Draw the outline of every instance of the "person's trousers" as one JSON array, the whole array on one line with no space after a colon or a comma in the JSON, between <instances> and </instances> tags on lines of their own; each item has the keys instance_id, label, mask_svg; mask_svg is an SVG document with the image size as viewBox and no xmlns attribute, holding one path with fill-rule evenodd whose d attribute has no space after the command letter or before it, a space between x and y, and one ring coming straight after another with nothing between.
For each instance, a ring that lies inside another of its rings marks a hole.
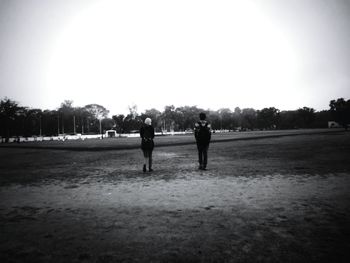
<instances>
[{"instance_id":1,"label":"person's trousers","mask_svg":"<svg viewBox=\"0 0 350 263\"><path fill-rule=\"evenodd\" d=\"M208 152L209 144L197 144L198 154L198 159L199 165L204 167L204 169L207 165L208 156Z\"/></svg>"}]
</instances>

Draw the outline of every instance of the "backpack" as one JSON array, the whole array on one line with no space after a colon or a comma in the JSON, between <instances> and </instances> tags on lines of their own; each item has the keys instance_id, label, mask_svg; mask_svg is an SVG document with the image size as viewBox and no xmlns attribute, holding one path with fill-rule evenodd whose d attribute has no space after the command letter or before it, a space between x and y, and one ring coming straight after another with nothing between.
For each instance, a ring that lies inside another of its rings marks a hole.
<instances>
[{"instance_id":1,"label":"backpack","mask_svg":"<svg viewBox=\"0 0 350 263\"><path fill-rule=\"evenodd\" d=\"M211 136L210 128L208 127L208 123L205 123L204 127L200 122L198 122L199 126L199 129L197 131L197 137L196 137L198 142L203 143L209 143Z\"/></svg>"}]
</instances>

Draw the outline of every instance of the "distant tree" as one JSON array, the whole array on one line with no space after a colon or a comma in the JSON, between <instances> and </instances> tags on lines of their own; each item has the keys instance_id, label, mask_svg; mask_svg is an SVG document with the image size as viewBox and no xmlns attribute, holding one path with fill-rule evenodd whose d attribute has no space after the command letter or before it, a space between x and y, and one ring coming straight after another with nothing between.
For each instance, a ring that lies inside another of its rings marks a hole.
<instances>
[{"instance_id":1,"label":"distant tree","mask_svg":"<svg viewBox=\"0 0 350 263\"><path fill-rule=\"evenodd\" d=\"M96 133L101 132L106 129L115 129L119 133L124 133L139 129L146 117L151 117L153 125L157 131L166 130L183 131L189 128L193 128L194 123L198 120L199 112L205 112L214 129L232 129L239 127L246 129L264 128L265 129L277 128L281 129L327 127L328 121L332 119L345 127L350 123L350 100L339 99L330 101L330 110L326 110L317 112L312 108L304 107L294 111L280 111L273 107L267 108L257 111L251 108L246 108L242 110L237 106L233 112L228 108L222 108L216 111L209 110L205 110L196 106L182 106L177 108L173 105L166 106L162 112L154 108L147 110L143 113L139 114L136 105L129 106L129 112L126 116L122 114L113 116L112 119L107 118L109 111L101 105L95 104L90 104L83 107L74 107L72 100L65 100L57 110L30 109L26 107L19 106L17 102L5 98L0 101L0 136L8 141L11 136L17 136L22 135L26 136L41 135L56 135L59 133L70 133L75 132L88 133L92 132Z\"/></svg>"},{"instance_id":2,"label":"distant tree","mask_svg":"<svg viewBox=\"0 0 350 263\"><path fill-rule=\"evenodd\" d=\"M236 126L237 127L241 127L242 123L242 110L238 107L237 106L234 110L233 116Z\"/></svg>"},{"instance_id":3,"label":"distant tree","mask_svg":"<svg viewBox=\"0 0 350 263\"><path fill-rule=\"evenodd\" d=\"M108 112L104 107L97 104L91 104L84 107L73 107L73 100L65 100L58 109L57 115L57 119L58 129L63 133L75 133L79 132L81 133L90 132L91 127L96 133L99 128L99 121L106 116L107 116Z\"/></svg>"},{"instance_id":4,"label":"distant tree","mask_svg":"<svg viewBox=\"0 0 350 263\"><path fill-rule=\"evenodd\" d=\"M279 121L278 128L281 129L293 129L297 128L297 112L295 111L281 111L279 115Z\"/></svg>"},{"instance_id":5,"label":"distant tree","mask_svg":"<svg viewBox=\"0 0 350 263\"><path fill-rule=\"evenodd\" d=\"M137 106L138 105L134 104L128 107L129 111L129 115L130 115L132 119L136 119L138 115L138 111Z\"/></svg>"},{"instance_id":6,"label":"distant tree","mask_svg":"<svg viewBox=\"0 0 350 263\"><path fill-rule=\"evenodd\" d=\"M297 126L300 128L308 128L312 127L314 121L316 116L315 114L315 110L313 108L303 107L304 108L299 108L297 111L297 116L296 114L297 120Z\"/></svg>"},{"instance_id":7,"label":"distant tree","mask_svg":"<svg viewBox=\"0 0 350 263\"><path fill-rule=\"evenodd\" d=\"M74 128L74 117L75 119L74 112L73 101L71 100L65 100L61 105L58 110L60 124L62 133L73 133L75 129Z\"/></svg>"},{"instance_id":8,"label":"distant tree","mask_svg":"<svg viewBox=\"0 0 350 263\"><path fill-rule=\"evenodd\" d=\"M186 120L186 112L183 111L183 108L179 107L178 106L175 110L175 114L173 115L174 123L174 130L178 131L182 131L186 130L187 127L185 126Z\"/></svg>"},{"instance_id":9,"label":"distant tree","mask_svg":"<svg viewBox=\"0 0 350 263\"><path fill-rule=\"evenodd\" d=\"M257 115L256 111L252 108L246 108L244 109L243 109L241 114L242 120L242 128L245 129L250 129L252 130L256 128L257 126Z\"/></svg>"},{"instance_id":10,"label":"distant tree","mask_svg":"<svg viewBox=\"0 0 350 263\"><path fill-rule=\"evenodd\" d=\"M235 107L234 112L234 113L238 114L238 115L242 113L242 111L239 107Z\"/></svg>"},{"instance_id":11,"label":"distant tree","mask_svg":"<svg viewBox=\"0 0 350 263\"><path fill-rule=\"evenodd\" d=\"M23 133L25 136L42 135L42 119L43 113L41 109L26 109L24 112L24 126Z\"/></svg>"},{"instance_id":12,"label":"distant tree","mask_svg":"<svg viewBox=\"0 0 350 263\"><path fill-rule=\"evenodd\" d=\"M95 118L99 120L100 119L106 118L108 116L109 112L106 108L98 104L89 104L85 106L84 105L85 110L89 113Z\"/></svg>"},{"instance_id":13,"label":"distant tree","mask_svg":"<svg viewBox=\"0 0 350 263\"><path fill-rule=\"evenodd\" d=\"M130 107L129 108L129 113L123 120L123 126L124 132L128 132L127 133L139 130L142 124L142 120L137 111L137 107L138 106L134 105Z\"/></svg>"},{"instance_id":14,"label":"distant tree","mask_svg":"<svg viewBox=\"0 0 350 263\"><path fill-rule=\"evenodd\" d=\"M29 129L29 127L27 127L27 122L28 122L30 118L27 118L28 110L28 108L24 107L21 106L17 113L16 112L16 116L12 124L12 132L11 136L23 136L27 137L31 136Z\"/></svg>"},{"instance_id":15,"label":"distant tree","mask_svg":"<svg viewBox=\"0 0 350 263\"><path fill-rule=\"evenodd\" d=\"M64 100L64 102L62 102L60 108L64 109L65 108L69 109L69 110L73 108L73 101L71 100Z\"/></svg>"},{"instance_id":16,"label":"distant tree","mask_svg":"<svg viewBox=\"0 0 350 263\"><path fill-rule=\"evenodd\" d=\"M147 110L143 113L142 113L140 117L143 122L147 117L148 117L152 119L152 125L155 129L157 131L161 131L161 124L162 126L161 119L161 112L159 110L152 108Z\"/></svg>"},{"instance_id":17,"label":"distant tree","mask_svg":"<svg viewBox=\"0 0 350 263\"><path fill-rule=\"evenodd\" d=\"M128 133L130 132L137 131L141 128L142 122L141 118L140 117L136 117L134 118L132 114L128 114L124 119L123 122L124 128L124 132Z\"/></svg>"},{"instance_id":18,"label":"distant tree","mask_svg":"<svg viewBox=\"0 0 350 263\"><path fill-rule=\"evenodd\" d=\"M195 122L197 122L199 118L199 113L202 112L206 113L208 116L208 118L210 118L209 113L209 111L203 109L196 106L182 106L184 107L180 107L176 108L172 116L173 119L175 123L178 122L177 128L184 130L189 129L193 129Z\"/></svg>"},{"instance_id":19,"label":"distant tree","mask_svg":"<svg viewBox=\"0 0 350 263\"><path fill-rule=\"evenodd\" d=\"M56 135L59 133L59 118L58 120L59 115L58 111L54 110L44 110L42 113L42 131L43 135L47 135L51 136Z\"/></svg>"},{"instance_id":20,"label":"distant tree","mask_svg":"<svg viewBox=\"0 0 350 263\"><path fill-rule=\"evenodd\" d=\"M258 127L261 129L276 129L277 125L278 127L280 111L277 109L273 107L269 107L271 108L264 108L261 110L257 111L257 119Z\"/></svg>"},{"instance_id":21,"label":"distant tree","mask_svg":"<svg viewBox=\"0 0 350 263\"><path fill-rule=\"evenodd\" d=\"M93 119L92 114L88 112L87 111L84 107L74 107L73 118L76 128L76 132L83 134L87 132L89 132L89 121L88 123L89 118L92 119Z\"/></svg>"},{"instance_id":22,"label":"distant tree","mask_svg":"<svg viewBox=\"0 0 350 263\"><path fill-rule=\"evenodd\" d=\"M168 131L173 130L175 125L176 115L175 106L173 105L168 105L170 106L165 106L164 110L161 116L162 124L163 129Z\"/></svg>"},{"instance_id":23,"label":"distant tree","mask_svg":"<svg viewBox=\"0 0 350 263\"><path fill-rule=\"evenodd\" d=\"M237 126L238 123L235 123L233 112L228 108L222 108L218 110L218 114L220 119L220 129L231 130L236 126Z\"/></svg>"},{"instance_id":24,"label":"distant tree","mask_svg":"<svg viewBox=\"0 0 350 263\"><path fill-rule=\"evenodd\" d=\"M88 132L102 133L102 120L103 118L107 118L109 111L104 107L98 104L89 104L84 106L85 111L90 115L87 117L88 127Z\"/></svg>"},{"instance_id":25,"label":"distant tree","mask_svg":"<svg viewBox=\"0 0 350 263\"><path fill-rule=\"evenodd\" d=\"M102 119L102 129L104 133L106 130L110 130L115 127L115 120L114 122L113 118L106 118Z\"/></svg>"},{"instance_id":26,"label":"distant tree","mask_svg":"<svg viewBox=\"0 0 350 263\"><path fill-rule=\"evenodd\" d=\"M339 98L336 100L331 100L330 103L330 108L331 116L335 119L333 120L337 122L341 125L347 130L348 128L348 124L350 124L350 100L347 100L347 101L343 98Z\"/></svg>"},{"instance_id":27,"label":"distant tree","mask_svg":"<svg viewBox=\"0 0 350 263\"><path fill-rule=\"evenodd\" d=\"M327 128L328 126L328 121L332 120L331 119L331 114L329 110L322 110L324 111L316 112L315 113L315 119L313 123L313 127L316 128Z\"/></svg>"},{"instance_id":28,"label":"distant tree","mask_svg":"<svg viewBox=\"0 0 350 263\"><path fill-rule=\"evenodd\" d=\"M221 119L220 115L218 111L209 111L208 117L210 120L212 129L214 130L218 130L221 129Z\"/></svg>"},{"instance_id":29,"label":"distant tree","mask_svg":"<svg viewBox=\"0 0 350 263\"><path fill-rule=\"evenodd\" d=\"M112 118L114 121L116 125L116 131L119 133L125 133L125 126L124 122L125 116L122 114L118 115L113 115Z\"/></svg>"},{"instance_id":30,"label":"distant tree","mask_svg":"<svg viewBox=\"0 0 350 263\"><path fill-rule=\"evenodd\" d=\"M8 98L5 98L0 101L0 118L1 136L4 138L6 142L8 142L10 137L18 134L19 123L18 122L22 114L23 117L23 115L24 107L20 107L18 103Z\"/></svg>"}]
</instances>

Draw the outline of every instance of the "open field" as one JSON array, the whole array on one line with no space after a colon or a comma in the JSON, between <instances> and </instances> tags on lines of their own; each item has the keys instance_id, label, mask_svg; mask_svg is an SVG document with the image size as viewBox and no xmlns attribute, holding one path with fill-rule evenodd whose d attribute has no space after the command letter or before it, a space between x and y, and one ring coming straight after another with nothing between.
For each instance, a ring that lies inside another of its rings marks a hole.
<instances>
[{"instance_id":1,"label":"open field","mask_svg":"<svg viewBox=\"0 0 350 263\"><path fill-rule=\"evenodd\" d=\"M191 137L157 137L155 142L164 147L156 147L154 153L154 173L142 173L142 153L137 147L139 141L132 139L123 139L127 147L109 146L108 140L92 142L77 150L76 142L68 142L65 146L47 145L41 149L30 148L28 143L22 148L0 148L0 262L348 262L350 252L350 133L342 131L333 132L309 131L305 134L294 136L272 137L273 133L237 134L231 136L247 136L240 138L230 138L225 135L214 135L215 142L210 145L208 171L197 170L197 158L195 145L190 142ZM256 138L267 134L266 138Z\"/></svg>"},{"instance_id":2,"label":"open field","mask_svg":"<svg viewBox=\"0 0 350 263\"><path fill-rule=\"evenodd\" d=\"M0 147L22 148L27 147L27 148L40 149L44 148L47 149L86 151L114 150L131 149L139 148L140 142L139 136L128 138L106 138L102 140L98 139L77 140L57 141L45 141L17 143L8 143L0 144ZM332 133L344 130L334 128L332 129L311 129L289 130L252 131L246 132L213 133L212 137L212 141L218 141L247 140L264 137L265 138L275 137L292 136L304 134L327 133ZM172 136L171 135L165 136L156 136L157 146L158 147L173 145L186 145L195 143L193 134L186 134L188 135Z\"/></svg>"}]
</instances>

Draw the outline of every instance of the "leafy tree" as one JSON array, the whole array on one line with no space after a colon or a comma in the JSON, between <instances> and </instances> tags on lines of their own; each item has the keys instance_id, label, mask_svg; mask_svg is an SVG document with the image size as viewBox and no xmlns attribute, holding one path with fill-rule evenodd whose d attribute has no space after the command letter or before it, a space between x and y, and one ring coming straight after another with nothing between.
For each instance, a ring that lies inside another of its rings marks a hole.
<instances>
[{"instance_id":1,"label":"leafy tree","mask_svg":"<svg viewBox=\"0 0 350 263\"><path fill-rule=\"evenodd\" d=\"M65 100L61 105L59 109L58 109L60 120L61 129L62 133L73 133L75 129L73 125L74 125L74 114L73 101L69 100Z\"/></svg>"},{"instance_id":2,"label":"leafy tree","mask_svg":"<svg viewBox=\"0 0 350 263\"><path fill-rule=\"evenodd\" d=\"M73 115L74 113L73 117L75 124L76 132L83 134L87 132L89 132L89 122L88 120L90 116L91 120L93 117L91 117L91 113L87 112L87 110L83 107L75 107L74 110Z\"/></svg>"},{"instance_id":3,"label":"leafy tree","mask_svg":"<svg viewBox=\"0 0 350 263\"><path fill-rule=\"evenodd\" d=\"M278 128L281 129L293 129L297 128L297 115L296 111L281 111L279 115L279 121Z\"/></svg>"},{"instance_id":4,"label":"leafy tree","mask_svg":"<svg viewBox=\"0 0 350 263\"><path fill-rule=\"evenodd\" d=\"M113 119L114 118L106 118L102 120L102 129L103 131L110 130L115 127L115 123Z\"/></svg>"},{"instance_id":5,"label":"leafy tree","mask_svg":"<svg viewBox=\"0 0 350 263\"><path fill-rule=\"evenodd\" d=\"M194 128L194 124L198 121L200 112L203 112L207 114L208 118L210 118L209 113L210 112L196 106L182 106L184 107L179 107L175 109L175 114L173 117L175 121L181 121L178 126L181 130L192 129Z\"/></svg>"},{"instance_id":6,"label":"leafy tree","mask_svg":"<svg viewBox=\"0 0 350 263\"><path fill-rule=\"evenodd\" d=\"M124 122L125 116L122 114L118 115L113 115L112 118L114 121L116 125L116 131L119 133L124 133L125 131L125 127Z\"/></svg>"},{"instance_id":7,"label":"leafy tree","mask_svg":"<svg viewBox=\"0 0 350 263\"><path fill-rule=\"evenodd\" d=\"M315 113L315 119L313 123L313 128L327 128L328 126L328 122L331 118L331 114L329 110L322 110L324 111L316 112Z\"/></svg>"},{"instance_id":8,"label":"leafy tree","mask_svg":"<svg viewBox=\"0 0 350 263\"><path fill-rule=\"evenodd\" d=\"M129 132L138 131L140 128L142 124L142 120L138 113L137 112L137 107L138 106L134 105L130 107L129 108L129 113L123 120L123 128L124 132L129 133Z\"/></svg>"},{"instance_id":9,"label":"leafy tree","mask_svg":"<svg viewBox=\"0 0 350 263\"><path fill-rule=\"evenodd\" d=\"M132 119L136 119L138 116L138 114L137 105L134 104L128 107L129 111L129 115L130 115Z\"/></svg>"},{"instance_id":10,"label":"leafy tree","mask_svg":"<svg viewBox=\"0 0 350 263\"><path fill-rule=\"evenodd\" d=\"M257 127L257 115L256 111L252 108L246 108L242 110L242 115L241 113L242 121L242 128L245 129L250 129L252 130Z\"/></svg>"},{"instance_id":11,"label":"leafy tree","mask_svg":"<svg viewBox=\"0 0 350 263\"><path fill-rule=\"evenodd\" d=\"M42 135L42 119L43 113L41 109L26 109L24 112L24 126L23 135L26 136L38 135Z\"/></svg>"},{"instance_id":12,"label":"leafy tree","mask_svg":"<svg viewBox=\"0 0 350 263\"><path fill-rule=\"evenodd\" d=\"M108 116L109 112L106 108L98 104L89 104L84 107L87 112L91 114L94 118L100 120L98 119L106 118Z\"/></svg>"},{"instance_id":13,"label":"leafy tree","mask_svg":"<svg viewBox=\"0 0 350 263\"><path fill-rule=\"evenodd\" d=\"M173 105L168 105L170 106L165 106L164 110L161 116L162 124L163 129L167 131L174 129L175 117L176 112L175 111L175 106Z\"/></svg>"},{"instance_id":14,"label":"leafy tree","mask_svg":"<svg viewBox=\"0 0 350 263\"><path fill-rule=\"evenodd\" d=\"M14 135L19 135L17 134L18 130L18 119L19 121L21 114L23 117L23 114L24 108L19 106L17 102L13 101L8 98L5 98L0 101L0 118L1 136L4 137L6 142L8 142L10 137Z\"/></svg>"},{"instance_id":15,"label":"leafy tree","mask_svg":"<svg viewBox=\"0 0 350 263\"><path fill-rule=\"evenodd\" d=\"M330 103L330 109L331 115L334 119L337 122L341 125L347 130L348 128L348 124L350 124L350 100L347 100L347 101L343 98L339 98L336 100L331 100Z\"/></svg>"},{"instance_id":16,"label":"leafy tree","mask_svg":"<svg viewBox=\"0 0 350 263\"><path fill-rule=\"evenodd\" d=\"M129 114L124 118L123 122L124 128L124 132L130 133L129 132L137 131L141 128L142 124L142 121L140 117L138 116L134 117L134 115L130 114Z\"/></svg>"},{"instance_id":17,"label":"leafy tree","mask_svg":"<svg viewBox=\"0 0 350 263\"><path fill-rule=\"evenodd\" d=\"M109 111L104 107L98 104L89 104L85 106L84 105L84 110L88 113L87 120L88 128L88 132L92 131L96 133L102 133L102 123L101 123L103 118L107 118Z\"/></svg>"},{"instance_id":18,"label":"leafy tree","mask_svg":"<svg viewBox=\"0 0 350 263\"><path fill-rule=\"evenodd\" d=\"M57 135L59 132L59 112L55 110L44 110L42 114L42 131L43 135L50 135L48 136Z\"/></svg>"},{"instance_id":19,"label":"leafy tree","mask_svg":"<svg viewBox=\"0 0 350 263\"><path fill-rule=\"evenodd\" d=\"M156 109L152 108L153 109L146 110L144 114L143 112L140 117L143 122L147 117L148 117L152 119L152 124L156 131L161 131L161 124L162 126L161 117L161 112Z\"/></svg>"},{"instance_id":20,"label":"leafy tree","mask_svg":"<svg viewBox=\"0 0 350 263\"><path fill-rule=\"evenodd\" d=\"M257 111L257 123L259 128L262 129L274 129L277 127L279 120L280 111L277 109L273 107L269 107L271 108L264 108L261 110Z\"/></svg>"},{"instance_id":21,"label":"leafy tree","mask_svg":"<svg viewBox=\"0 0 350 263\"><path fill-rule=\"evenodd\" d=\"M75 132L88 133L97 133L102 132L102 130L114 128L119 133L124 133L138 130L146 117L150 117L156 130L166 130L183 131L192 127L198 118L200 112L205 112L214 129L233 129L240 126L244 129L253 129L257 128L266 129L277 128L282 129L327 127L327 122L332 118L346 128L350 121L350 100L347 101L342 98L330 101L330 110L318 112L311 108L305 107L292 111L280 111L273 107L267 108L257 111L251 108L241 109L237 106L233 112L228 108L222 108L216 111L205 110L194 106L182 106L177 108L173 105L166 106L162 112L153 108L145 111L144 113L138 114L136 105L129 106L129 113L125 116L122 114L113 116L112 119L107 118L109 111L101 105L95 104L90 104L83 107L74 107L72 100L65 100L57 110L27 109L29 108L19 106L16 102L7 98L0 100L0 135L8 141L9 137L22 135L26 136L41 135L56 135L59 133L71 133Z\"/></svg>"},{"instance_id":22,"label":"leafy tree","mask_svg":"<svg viewBox=\"0 0 350 263\"><path fill-rule=\"evenodd\" d=\"M221 129L221 119L220 115L218 111L209 111L208 117L210 120L212 129L214 130L218 130Z\"/></svg>"},{"instance_id":23,"label":"leafy tree","mask_svg":"<svg viewBox=\"0 0 350 263\"><path fill-rule=\"evenodd\" d=\"M312 127L313 123L313 122L315 119L315 111L313 108L303 107L304 108L299 108L297 111L297 126L300 128L308 128Z\"/></svg>"},{"instance_id":24,"label":"leafy tree","mask_svg":"<svg viewBox=\"0 0 350 263\"><path fill-rule=\"evenodd\" d=\"M233 112L228 108L221 108L223 109L219 109L218 112L220 119L220 129L232 130L238 123L236 123L233 117Z\"/></svg>"},{"instance_id":25,"label":"leafy tree","mask_svg":"<svg viewBox=\"0 0 350 263\"><path fill-rule=\"evenodd\" d=\"M233 116L234 122L235 120L236 127L240 127L242 124L242 110L238 107L237 106L234 110Z\"/></svg>"}]
</instances>

